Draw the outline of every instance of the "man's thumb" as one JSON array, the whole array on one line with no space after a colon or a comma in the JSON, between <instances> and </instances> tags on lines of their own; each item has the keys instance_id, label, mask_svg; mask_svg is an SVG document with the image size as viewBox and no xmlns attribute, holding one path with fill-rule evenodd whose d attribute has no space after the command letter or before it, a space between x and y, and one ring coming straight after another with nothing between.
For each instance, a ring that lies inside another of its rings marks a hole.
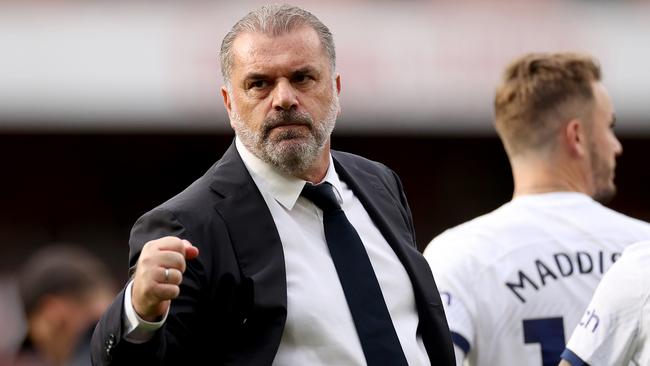
<instances>
[{"instance_id":1,"label":"man's thumb","mask_svg":"<svg viewBox=\"0 0 650 366\"><path fill-rule=\"evenodd\" d=\"M186 260L189 260L193 259L198 256L199 252L198 248L194 246L188 241L184 239L183 238L183 242L185 255Z\"/></svg>"}]
</instances>

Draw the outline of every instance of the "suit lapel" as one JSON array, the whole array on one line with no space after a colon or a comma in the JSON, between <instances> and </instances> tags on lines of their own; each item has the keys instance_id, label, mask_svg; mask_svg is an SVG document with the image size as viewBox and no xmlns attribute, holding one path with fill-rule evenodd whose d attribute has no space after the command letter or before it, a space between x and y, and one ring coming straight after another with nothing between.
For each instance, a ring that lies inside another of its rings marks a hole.
<instances>
[{"instance_id":1,"label":"suit lapel","mask_svg":"<svg viewBox=\"0 0 650 366\"><path fill-rule=\"evenodd\" d=\"M412 284L420 321L418 328L422 335L432 365L441 364L453 364L453 349L440 298L428 264L422 255L416 250L414 238L411 237L409 226L405 221L399 208L401 202L388 191L384 183L376 176L369 173L364 169L354 166L346 166L336 159L333 153L337 173L348 184L362 204L375 224L401 261L409 276ZM403 226L398 223L404 222Z\"/></svg>"},{"instance_id":2,"label":"suit lapel","mask_svg":"<svg viewBox=\"0 0 650 366\"><path fill-rule=\"evenodd\" d=\"M401 212L398 207L401 203L388 192L385 186L378 177L361 169L346 167L335 158L335 168L340 177L348 184L362 204L377 227L403 264L412 282L417 300L426 303L438 303L439 301L429 297L430 289L433 285L426 262L421 254L417 251L415 241Z\"/></svg>"},{"instance_id":3,"label":"suit lapel","mask_svg":"<svg viewBox=\"0 0 650 366\"><path fill-rule=\"evenodd\" d=\"M282 244L271 214L262 196L250 176L233 143L215 168L213 181L211 185L212 190L223 198L216 203L215 208L225 222L242 275L242 285L252 298L252 309L245 309L245 329L251 343L246 346L251 350L253 345L260 350L264 349L268 351L259 353L273 356L279 344L286 318L287 298L285 265ZM259 355L248 355L253 358L260 357Z\"/></svg>"}]
</instances>

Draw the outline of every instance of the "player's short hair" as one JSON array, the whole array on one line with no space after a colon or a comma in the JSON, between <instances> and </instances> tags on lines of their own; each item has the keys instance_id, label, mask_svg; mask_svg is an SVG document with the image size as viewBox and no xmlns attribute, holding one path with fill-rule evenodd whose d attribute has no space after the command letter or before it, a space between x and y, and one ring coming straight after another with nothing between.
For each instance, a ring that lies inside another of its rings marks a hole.
<instances>
[{"instance_id":1,"label":"player's short hair","mask_svg":"<svg viewBox=\"0 0 650 366\"><path fill-rule=\"evenodd\" d=\"M330 63L331 70L335 70L335 61L336 57L333 36L328 27L321 22L318 18L311 13L301 8L289 5L266 5L250 12L236 23L224 38L221 45L220 58L222 77L227 86L230 84L230 75L233 61L232 50L232 46L236 38L242 33L251 32L261 33L272 36L278 36L289 32L303 26L308 26L315 30L319 38Z\"/></svg>"},{"instance_id":2,"label":"player's short hair","mask_svg":"<svg viewBox=\"0 0 650 366\"><path fill-rule=\"evenodd\" d=\"M594 99L592 84L601 80L601 71L598 62L588 55L573 53L531 53L516 59L505 70L501 84L497 88L494 104L495 112L495 126L508 154L512 156L525 151L537 151L553 145L559 129L568 121L574 118L582 118L589 119Z\"/></svg>"},{"instance_id":3,"label":"player's short hair","mask_svg":"<svg viewBox=\"0 0 650 366\"><path fill-rule=\"evenodd\" d=\"M39 307L42 300L49 296L79 297L91 293L94 289L109 288L113 287L113 280L105 264L89 252L82 248L71 244L56 244L44 247L32 255L23 265L19 273L18 282L18 288L26 317L30 317Z\"/></svg>"}]
</instances>

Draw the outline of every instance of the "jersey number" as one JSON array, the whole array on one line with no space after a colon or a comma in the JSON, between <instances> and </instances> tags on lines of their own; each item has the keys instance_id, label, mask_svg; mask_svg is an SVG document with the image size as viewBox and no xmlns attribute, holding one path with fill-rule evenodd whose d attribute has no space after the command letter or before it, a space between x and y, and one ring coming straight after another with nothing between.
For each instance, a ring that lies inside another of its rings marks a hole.
<instances>
[{"instance_id":1,"label":"jersey number","mask_svg":"<svg viewBox=\"0 0 650 366\"><path fill-rule=\"evenodd\" d=\"M564 329L562 316L554 318L532 319L523 321L524 341L526 344L535 343L539 343L541 347L542 359L543 366L557 366L560 361L560 356L564 349L565 345Z\"/></svg>"}]
</instances>

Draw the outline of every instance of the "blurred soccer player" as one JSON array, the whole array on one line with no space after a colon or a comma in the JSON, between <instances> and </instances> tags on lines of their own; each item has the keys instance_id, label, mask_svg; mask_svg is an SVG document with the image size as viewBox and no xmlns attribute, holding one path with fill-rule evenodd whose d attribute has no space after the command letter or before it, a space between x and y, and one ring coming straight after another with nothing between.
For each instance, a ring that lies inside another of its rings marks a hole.
<instances>
[{"instance_id":1,"label":"blurred soccer player","mask_svg":"<svg viewBox=\"0 0 650 366\"><path fill-rule=\"evenodd\" d=\"M627 247L621 258L604 276L582 318L572 335L562 356L563 360L560 366L577 366L650 365L650 304L650 242L643 242Z\"/></svg>"},{"instance_id":2,"label":"blurred soccer player","mask_svg":"<svg viewBox=\"0 0 650 366\"><path fill-rule=\"evenodd\" d=\"M623 150L613 131L615 119L613 106L607 91L601 82L601 71L596 61L586 55L562 54L528 54L516 60L507 68L495 96L495 124L511 163L514 181L513 199L494 211L445 232L433 240L425 251L440 290L456 348L458 365L465 359L472 365L557 365L565 343L565 333L576 326L599 280L628 245L650 237L650 225L611 210L601 205L615 195L614 173L616 158Z\"/></svg>"}]
</instances>

